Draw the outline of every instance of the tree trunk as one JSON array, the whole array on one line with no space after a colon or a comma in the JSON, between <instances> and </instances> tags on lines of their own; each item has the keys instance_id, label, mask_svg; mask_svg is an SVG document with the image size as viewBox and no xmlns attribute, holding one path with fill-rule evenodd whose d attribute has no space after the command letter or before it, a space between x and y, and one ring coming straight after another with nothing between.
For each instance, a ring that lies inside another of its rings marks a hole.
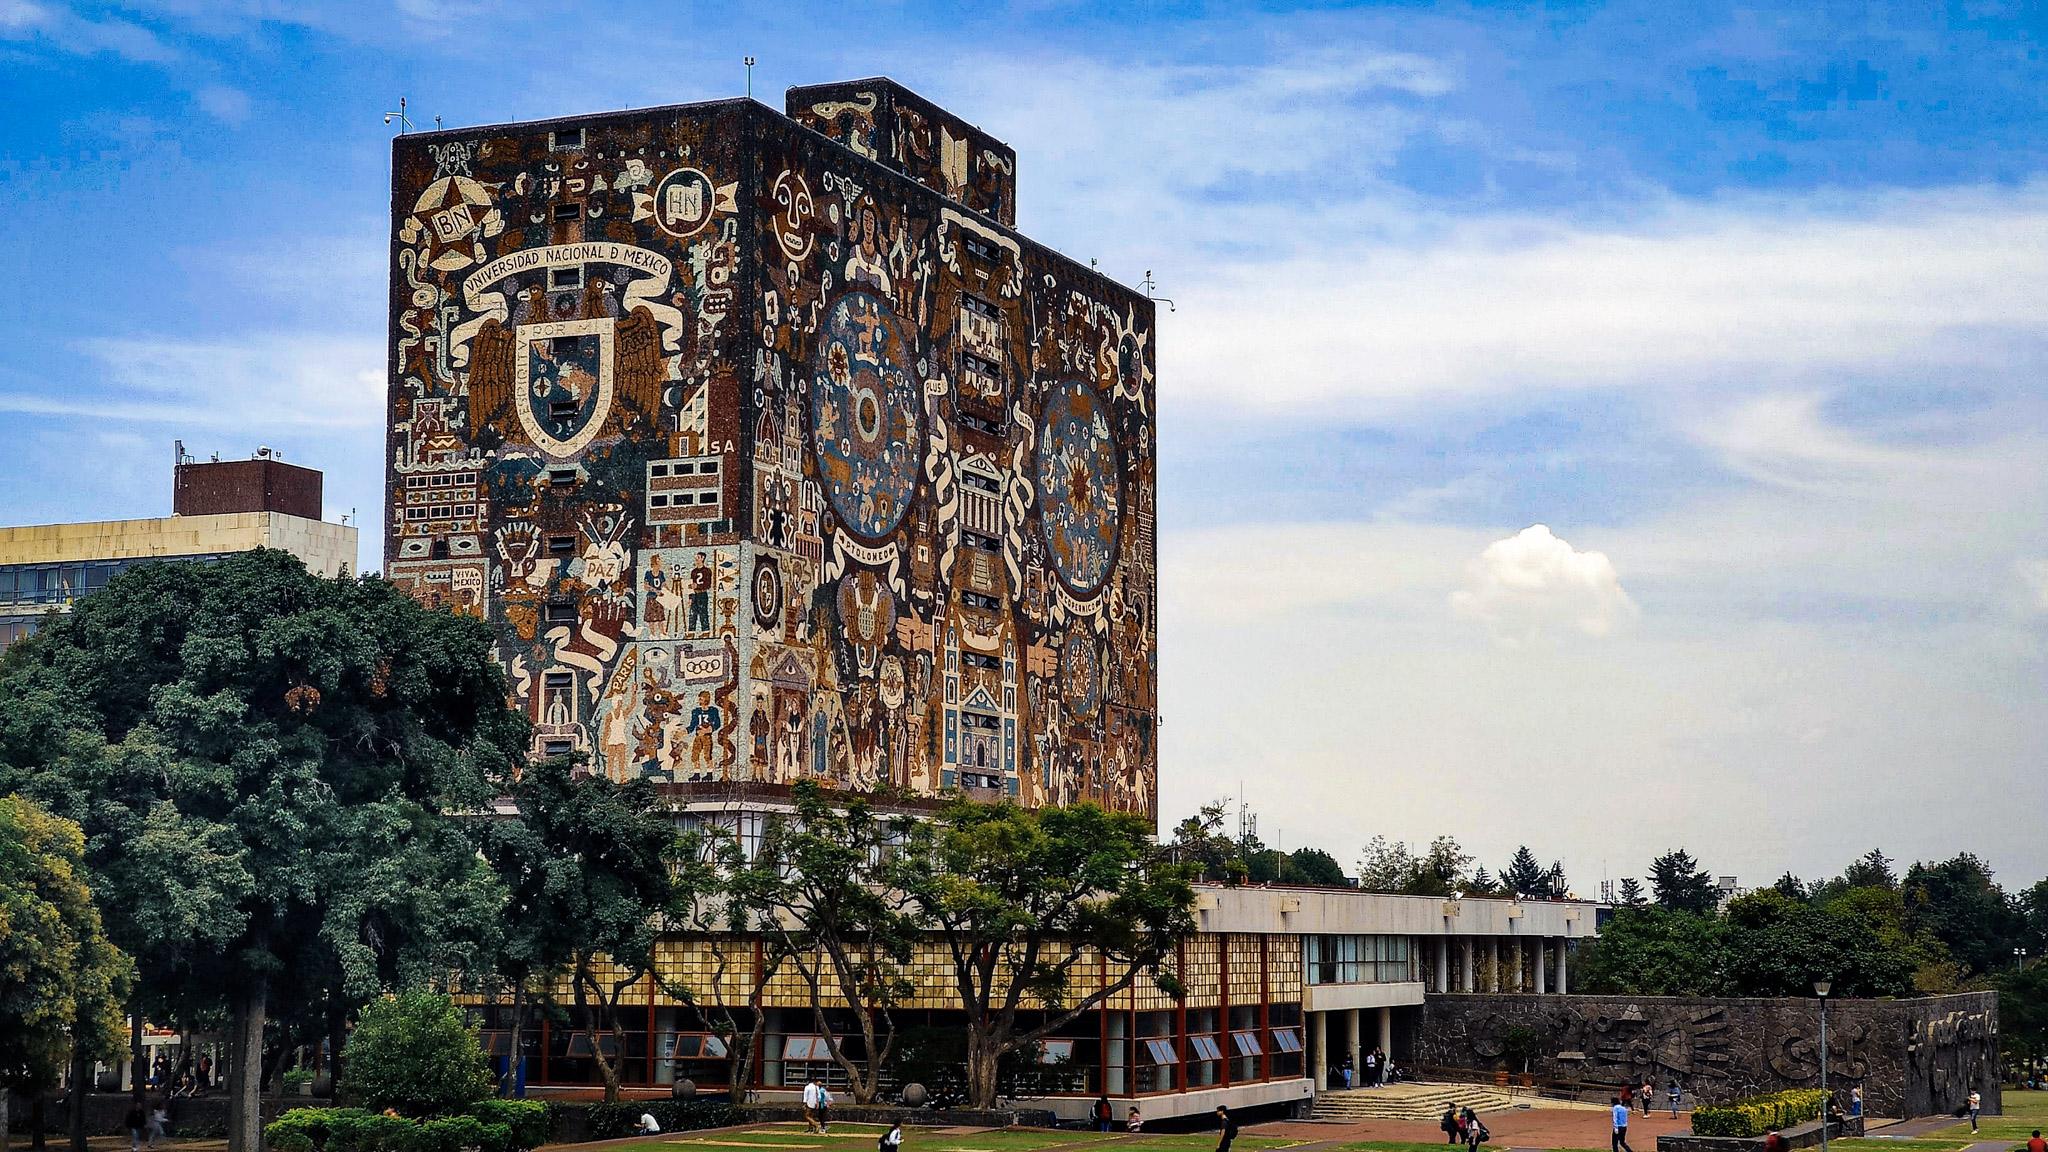
<instances>
[{"instance_id":1,"label":"tree trunk","mask_svg":"<svg viewBox=\"0 0 2048 1152\"><path fill-rule=\"evenodd\" d=\"M146 1056L144 1041L144 1017L138 1005L131 1015L130 1028L130 1090L134 1098L139 1101L145 1096L146 1071L144 1063Z\"/></svg>"},{"instance_id":2,"label":"tree trunk","mask_svg":"<svg viewBox=\"0 0 2048 1152\"><path fill-rule=\"evenodd\" d=\"M39 1086L31 1095L30 1114L31 1148L36 1152L43 1152L46 1147L45 1127L45 1094Z\"/></svg>"},{"instance_id":3,"label":"tree trunk","mask_svg":"<svg viewBox=\"0 0 2048 1152\"><path fill-rule=\"evenodd\" d=\"M68 1128L71 1152L88 1152L86 1129L86 1104L91 1089L92 1063L81 1044L74 1042L70 1062L70 1082Z\"/></svg>"},{"instance_id":4,"label":"tree trunk","mask_svg":"<svg viewBox=\"0 0 2048 1152\"><path fill-rule=\"evenodd\" d=\"M261 1097L264 1049L263 1039L267 1004L267 977L253 975L233 1003L232 1052L230 1079L229 1152L260 1152L262 1145Z\"/></svg>"},{"instance_id":5,"label":"tree trunk","mask_svg":"<svg viewBox=\"0 0 2048 1152\"><path fill-rule=\"evenodd\" d=\"M9 1129L10 1113L9 1109L11 1088L0 1082L0 1152L8 1152L9 1146Z\"/></svg>"},{"instance_id":6,"label":"tree trunk","mask_svg":"<svg viewBox=\"0 0 2048 1152\"><path fill-rule=\"evenodd\" d=\"M993 1109L996 1105L999 1075L1000 1050L991 1038L970 1029L968 1042L966 1077L970 1108L981 1110Z\"/></svg>"},{"instance_id":7,"label":"tree trunk","mask_svg":"<svg viewBox=\"0 0 2048 1152\"><path fill-rule=\"evenodd\" d=\"M524 979L516 980L514 989L512 1022L509 1034L509 1049L505 1074L500 1085L499 1096L517 1096L520 1083L520 1066L523 1049L525 996L526 988Z\"/></svg>"}]
</instances>

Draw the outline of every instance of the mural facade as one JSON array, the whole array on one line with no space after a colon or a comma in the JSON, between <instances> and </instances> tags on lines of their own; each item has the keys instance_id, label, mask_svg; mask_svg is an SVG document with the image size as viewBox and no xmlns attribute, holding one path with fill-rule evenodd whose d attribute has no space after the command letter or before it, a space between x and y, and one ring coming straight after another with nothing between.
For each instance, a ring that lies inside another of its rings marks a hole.
<instances>
[{"instance_id":1,"label":"mural facade","mask_svg":"<svg viewBox=\"0 0 2048 1152\"><path fill-rule=\"evenodd\" d=\"M1089 799L1130 811L1154 811L1156 675L1152 304L1019 236L1012 230L1014 154L887 81L791 90L792 115L835 133L834 140L749 101L401 137L395 144L387 574L425 599L489 619L540 752L581 751L603 772L691 788L817 780L845 788L927 796L955 790L1035 804Z\"/></svg>"},{"instance_id":2,"label":"mural facade","mask_svg":"<svg viewBox=\"0 0 2048 1152\"><path fill-rule=\"evenodd\" d=\"M1503 1067L1508 1031L1526 1027L1536 1036L1535 1075L1608 1084L1655 1082L1660 1092L1675 1079L1691 1101L1714 1103L1781 1089L1819 1086L1819 1015L1815 1000L1588 996L1444 995L1427 997L1416 1057L1419 1064L1479 1071ZM1861 1086L1871 1115L1905 1117L1952 1111L1979 1090L1990 1114L1999 1111L1996 993L1969 993L1902 1000L1842 1000L1830 1004L1828 1040L1829 1083L1841 1090Z\"/></svg>"}]
</instances>

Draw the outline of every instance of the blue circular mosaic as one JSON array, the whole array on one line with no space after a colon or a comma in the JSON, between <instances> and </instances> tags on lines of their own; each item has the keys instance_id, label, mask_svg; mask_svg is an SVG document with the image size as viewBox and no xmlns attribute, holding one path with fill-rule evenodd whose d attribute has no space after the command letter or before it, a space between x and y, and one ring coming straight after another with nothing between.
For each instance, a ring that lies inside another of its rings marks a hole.
<instances>
[{"instance_id":1,"label":"blue circular mosaic","mask_svg":"<svg viewBox=\"0 0 2048 1152\"><path fill-rule=\"evenodd\" d=\"M1085 384L1070 382L1056 386L1045 397L1041 417L1035 476L1040 504L1040 527L1053 567L1063 582L1077 595L1090 595L1104 584L1114 559L1120 529L1121 471L1109 405Z\"/></svg>"},{"instance_id":2,"label":"blue circular mosaic","mask_svg":"<svg viewBox=\"0 0 2048 1152\"><path fill-rule=\"evenodd\" d=\"M890 306L877 295L853 291L840 298L831 309L821 337L811 403L813 445L825 494L840 523L856 536L873 541L893 531L909 508L917 484L920 437L920 393L904 368L905 350Z\"/></svg>"}]
</instances>

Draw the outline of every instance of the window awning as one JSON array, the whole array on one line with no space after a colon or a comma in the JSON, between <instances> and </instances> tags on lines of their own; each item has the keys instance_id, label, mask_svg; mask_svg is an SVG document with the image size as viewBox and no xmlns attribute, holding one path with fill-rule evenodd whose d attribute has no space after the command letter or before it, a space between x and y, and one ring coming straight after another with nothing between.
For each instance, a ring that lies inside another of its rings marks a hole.
<instances>
[{"instance_id":1,"label":"window awning","mask_svg":"<svg viewBox=\"0 0 2048 1152\"><path fill-rule=\"evenodd\" d=\"M1039 1062L1043 1064L1058 1064L1072 1059L1075 1043L1073 1039L1042 1039L1040 1046Z\"/></svg>"},{"instance_id":2,"label":"window awning","mask_svg":"<svg viewBox=\"0 0 2048 1152\"><path fill-rule=\"evenodd\" d=\"M1295 1027L1273 1028L1272 1033L1276 1048L1280 1052L1294 1053L1303 1051L1303 1043L1300 1029Z\"/></svg>"},{"instance_id":3,"label":"window awning","mask_svg":"<svg viewBox=\"0 0 2048 1152\"><path fill-rule=\"evenodd\" d=\"M1262 1054L1262 1049L1256 1032L1250 1031L1236 1031L1231 1034L1232 1042L1237 1054L1241 1056L1257 1056Z\"/></svg>"},{"instance_id":4,"label":"window awning","mask_svg":"<svg viewBox=\"0 0 2048 1152\"><path fill-rule=\"evenodd\" d=\"M1199 1035L1188 1038L1194 1059L1202 1061L1215 1061L1221 1059L1221 1050L1214 1036L1206 1035Z\"/></svg>"},{"instance_id":5,"label":"window awning","mask_svg":"<svg viewBox=\"0 0 2048 1152\"><path fill-rule=\"evenodd\" d=\"M729 1054L724 1040L716 1035L707 1033L679 1033L664 1035L662 1046L663 1058L676 1059L729 1059Z\"/></svg>"},{"instance_id":6,"label":"window awning","mask_svg":"<svg viewBox=\"0 0 2048 1152\"><path fill-rule=\"evenodd\" d=\"M824 1035L791 1035L785 1039L782 1058L786 1061L828 1061L832 1059L830 1042Z\"/></svg>"},{"instance_id":7,"label":"window awning","mask_svg":"<svg viewBox=\"0 0 2048 1152\"><path fill-rule=\"evenodd\" d=\"M1144 1040L1144 1045L1150 1063L1156 1065L1166 1065L1178 1063L1178 1054L1171 1040L1158 1038Z\"/></svg>"}]
</instances>

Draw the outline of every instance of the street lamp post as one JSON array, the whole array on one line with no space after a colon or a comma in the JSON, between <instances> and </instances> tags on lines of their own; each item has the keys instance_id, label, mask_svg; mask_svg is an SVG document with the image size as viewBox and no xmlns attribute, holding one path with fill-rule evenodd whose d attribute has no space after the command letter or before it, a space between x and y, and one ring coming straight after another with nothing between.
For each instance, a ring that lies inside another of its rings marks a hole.
<instances>
[{"instance_id":1,"label":"street lamp post","mask_svg":"<svg viewBox=\"0 0 2048 1152\"><path fill-rule=\"evenodd\" d=\"M2028 955L2026 948L2016 948L2013 950L2016 958L2016 971L2023 970L2026 956Z\"/></svg>"},{"instance_id":2,"label":"street lamp post","mask_svg":"<svg viewBox=\"0 0 2048 1152\"><path fill-rule=\"evenodd\" d=\"M1812 985L1820 1001L1820 1027L1819 1036L1820 1058L1820 1087L1824 1094L1822 1110L1821 1146L1822 1152L1827 1152L1829 1137L1829 1105L1831 1098L1827 1096L1828 1088L1827 1000L1831 987L1831 981L1819 980Z\"/></svg>"}]
</instances>

